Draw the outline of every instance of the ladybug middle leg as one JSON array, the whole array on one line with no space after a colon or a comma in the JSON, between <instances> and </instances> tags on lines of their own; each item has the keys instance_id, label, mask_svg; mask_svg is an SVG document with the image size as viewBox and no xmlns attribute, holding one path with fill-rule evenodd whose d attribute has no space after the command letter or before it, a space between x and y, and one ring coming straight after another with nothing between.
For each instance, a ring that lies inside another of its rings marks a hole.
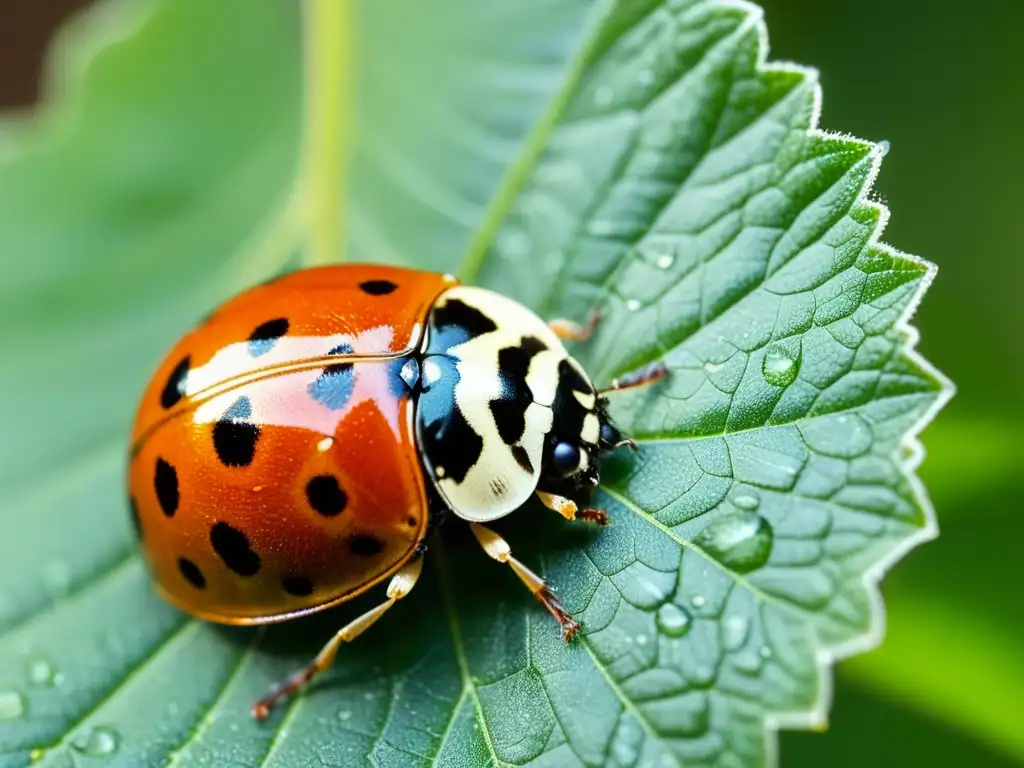
<instances>
[{"instance_id":1,"label":"ladybug middle leg","mask_svg":"<svg viewBox=\"0 0 1024 768\"><path fill-rule=\"evenodd\" d=\"M564 608L556 596L540 577L511 555L511 551L508 544L501 536L480 524L471 522L470 527L474 535L489 556L501 563L508 564L519 578L549 612L560 626L562 639L568 643L580 628L579 624Z\"/></svg>"},{"instance_id":2,"label":"ladybug middle leg","mask_svg":"<svg viewBox=\"0 0 1024 768\"><path fill-rule=\"evenodd\" d=\"M333 636L309 665L288 678L268 695L253 704L252 713L257 720L266 719L275 705L283 698L299 691L315 677L330 668L341 644L352 641L372 625L390 608L400 599L408 595L416 583L422 570L423 558L415 555L392 577L387 590L387 600L349 623Z\"/></svg>"}]
</instances>

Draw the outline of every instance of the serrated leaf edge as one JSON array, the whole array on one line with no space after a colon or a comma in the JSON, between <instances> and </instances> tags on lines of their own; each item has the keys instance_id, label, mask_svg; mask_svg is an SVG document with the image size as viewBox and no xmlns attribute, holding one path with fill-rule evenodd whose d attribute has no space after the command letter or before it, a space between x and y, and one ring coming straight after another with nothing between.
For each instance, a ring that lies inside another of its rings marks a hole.
<instances>
[{"instance_id":1,"label":"serrated leaf edge","mask_svg":"<svg viewBox=\"0 0 1024 768\"><path fill-rule=\"evenodd\" d=\"M933 401L904 435L890 457L912 489L914 499L924 515L925 526L901 541L862 574L861 582L870 600L870 630L842 643L820 648L814 660L818 669L819 695L815 705L808 710L765 712L764 719L766 756L770 765L778 765L778 731L782 729L805 729L820 730L826 728L833 695L834 677L831 669L839 660L877 648L884 638L886 625L885 607L879 582L891 567L917 546L938 536L939 530L933 504L915 471L925 456L925 449L919 438L920 433L955 394L954 383L918 352L919 331L910 322L938 270L938 266L918 256L906 253L880 241L890 215L888 206L870 197L888 147L864 140L846 133L819 128L822 109L823 93L816 68L785 61L768 62L770 44L763 8L745 0L710 0L711 5L739 10L746 13L758 36L755 72L760 73L777 71L801 75L813 84L813 100L806 133L812 139L839 140L869 148L870 169L857 201L878 213L878 219L865 248L912 262L924 268L924 275L894 324L902 339L898 352L940 385Z\"/></svg>"}]
</instances>

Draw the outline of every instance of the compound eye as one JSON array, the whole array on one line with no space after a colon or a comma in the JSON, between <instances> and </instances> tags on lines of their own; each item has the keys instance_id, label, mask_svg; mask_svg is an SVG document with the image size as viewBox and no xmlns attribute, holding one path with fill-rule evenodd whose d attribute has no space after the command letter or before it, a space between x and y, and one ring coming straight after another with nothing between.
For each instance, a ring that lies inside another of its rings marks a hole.
<instances>
[{"instance_id":1,"label":"compound eye","mask_svg":"<svg viewBox=\"0 0 1024 768\"><path fill-rule=\"evenodd\" d=\"M620 442L622 438L620 433L616 428L611 425L606 423L601 426L600 431L600 439L603 444L610 445L614 445Z\"/></svg>"},{"instance_id":2,"label":"compound eye","mask_svg":"<svg viewBox=\"0 0 1024 768\"><path fill-rule=\"evenodd\" d=\"M579 469L581 461L581 454L578 446L565 442L561 442L555 445L553 456L553 460L556 470L564 476L571 475Z\"/></svg>"}]
</instances>

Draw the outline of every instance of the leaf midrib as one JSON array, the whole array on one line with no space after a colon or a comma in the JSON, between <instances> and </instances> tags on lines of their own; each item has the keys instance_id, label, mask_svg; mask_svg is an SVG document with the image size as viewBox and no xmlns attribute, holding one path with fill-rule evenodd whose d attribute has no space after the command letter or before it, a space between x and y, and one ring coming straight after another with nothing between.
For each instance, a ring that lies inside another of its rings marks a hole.
<instances>
[{"instance_id":1,"label":"leaf midrib","mask_svg":"<svg viewBox=\"0 0 1024 768\"><path fill-rule=\"evenodd\" d=\"M592 56L602 41L602 33L607 19L616 5L615 0L598 0L597 6L590 14L584 26L581 43L569 61L562 83L529 133L516 159L508 166L486 208L479 226L466 247L457 273L464 283L473 284L481 266L517 196L527 181L538 159L548 144L549 137L561 118L582 76L590 64Z\"/></svg>"}]
</instances>

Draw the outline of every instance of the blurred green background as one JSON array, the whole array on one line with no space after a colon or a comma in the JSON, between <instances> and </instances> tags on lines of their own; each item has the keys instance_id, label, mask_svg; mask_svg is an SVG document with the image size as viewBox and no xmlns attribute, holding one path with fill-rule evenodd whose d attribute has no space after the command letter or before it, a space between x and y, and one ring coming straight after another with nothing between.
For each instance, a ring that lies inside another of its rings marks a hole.
<instances>
[{"instance_id":1,"label":"blurred green background","mask_svg":"<svg viewBox=\"0 0 1024 768\"><path fill-rule=\"evenodd\" d=\"M1024 578L1021 460L1018 453L1024 386L1024 306L1017 295L1024 285L1024 222L1019 213L1024 164L1020 125L1024 115L1024 4L1013 0L915 3L886 0L764 0L773 58L818 67L824 92L822 127L892 144L875 192L893 210L885 241L939 264L939 274L914 322L922 332L921 352L957 383L959 393L923 437L929 454L921 472L937 509L942 538L911 553L884 582L890 625L883 648L839 665L829 733L785 733L780 744L785 766L1007 766L1024 764L1024 603L1019 592ZM36 96L39 62L49 33L84 0L0 0L0 107L22 107Z\"/></svg>"}]
</instances>

